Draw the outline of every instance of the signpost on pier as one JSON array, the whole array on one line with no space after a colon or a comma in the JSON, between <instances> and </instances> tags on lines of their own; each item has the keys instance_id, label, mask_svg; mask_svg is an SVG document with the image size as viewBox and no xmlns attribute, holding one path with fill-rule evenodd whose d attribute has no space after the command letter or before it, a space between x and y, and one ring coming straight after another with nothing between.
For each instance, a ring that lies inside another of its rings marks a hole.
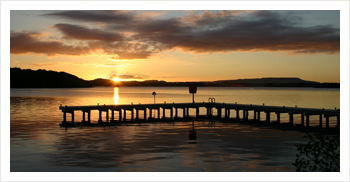
<instances>
[{"instance_id":1,"label":"signpost on pier","mask_svg":"<svg viewBox=\"0 0 350 182\"><path fill-rule=\"evenodd\" d=\"M156 92L153 92L152 95L154 95L154 103L155 105L155 100Z\"/></svg>"},{"instance_id":2,"label":"signpost on pier","mask_svg":"<svg viewBox=\"0 0 350 182\"><path fill-rule=\"evenodd\" d=\"M189 85L189 93L192 93L193 95L192 99L193 97L193 104L194 102L194 95L197 91L197 85L194 83L193 83Z\"/></svg>"}]
</instances>

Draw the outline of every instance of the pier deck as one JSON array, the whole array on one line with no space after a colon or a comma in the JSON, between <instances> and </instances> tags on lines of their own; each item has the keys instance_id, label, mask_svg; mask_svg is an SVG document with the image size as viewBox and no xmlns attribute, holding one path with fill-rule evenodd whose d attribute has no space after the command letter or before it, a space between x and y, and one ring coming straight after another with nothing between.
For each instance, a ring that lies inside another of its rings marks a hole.
<instances>
[{"instance_id":1,"label":"pier deck","mask_svg":"<svg viewBox=\"0 0 350 182\"><path fill-rule=\"evenodd\" d=\"M196 117L204 116L199 114L199 108L206 108L206 113L205 117L211 118L230 119L230 111L233 110L236 112L236 116L233 120L238 120L249 121L249 111L254 111L254 117L252 120L257 121L261 121L260 114L262 112L266 114L266 118L265 122L271 123L270 114L275 113L277 117L277 124L281 124L280 114L285 113L289 113L289 124L293 126L294 116L296 114L301 114L301 126L309 127L310 123L309 117L313 115L319 115L319 127L322 128L323 118L325 118L325 128L329 129L329 117L336 117L337 122L336 127L339 128L340 124L340 110L306 108L294 107L255 105L251 105L232 103L222 103L205 102L201 103L173 103L151 104L141 104L119 105L101 105L79 106L60 106L59 108L63 113L63 120L61 126L75 126L74 115L74 111L82 111L83 115L83 119L80 123L88 125L91 124L91 110L99 110L99 117L98 124L105 124L103 125L113 124L126 121L126 113L127 111L131 112L131 122L139 121L139 111L143 111L144 119L142 120L154 120L175 119L180 118L177 110L182 109L182 118L189 118L189 108L193 108L196 109ZM70 113L72 118L70 122L68 122L66 117L67 113ZM170 109L170 116L166 119L165 111ZM157 110L157 117L152 115L152 110ZM120 113L118 118L114 118L116 111ZM105 121L103 121L102 112L106 113ZM243 116L241 119L238 112L243 111ZM214 117L213 109L216 109L216 114ZM222 117L222 110L224 110L224 117ZM136 118L134 118L134 111L136 111ZM148 118L147 117L147 110L149 111ZM111 118L109 118L109 114L111 111ZM162 117L160 117L162 108Z\"/></svg>"}]
</instances>

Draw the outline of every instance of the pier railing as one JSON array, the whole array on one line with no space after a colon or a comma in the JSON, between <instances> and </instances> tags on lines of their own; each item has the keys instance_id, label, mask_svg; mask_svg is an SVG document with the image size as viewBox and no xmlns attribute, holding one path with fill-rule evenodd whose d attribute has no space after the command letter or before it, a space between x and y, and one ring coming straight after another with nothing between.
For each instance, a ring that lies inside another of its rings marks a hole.
<instances>
[{"instance_id":1,"label":"pier railing","mask_svg":"<svg viewBox=\"0 0 350 182\"><path fill-rule=\"evenodd\" d=\"M146 104L111 105L101 105L79 106L60 106L59 108L63 113L63 121L61 125L74 125L74 111L82 111L83 117L82 124L91 124L91 110L99 110L99 118L98 123L100 124L124 122L126 121L126 112L131 111L131 122L139 120L139 111L143 111L144 116L142 120L153 119L162 120L167 119L165 113L166 110L170 110L170 114L169 119L175 119L180 118L177 110L182 109L182 118L189 118L189 108L193 108L196 109L196 117L214 117L222 119L230 119L230 110L235 110L236 114L235 120L249 121L249 111L254 111L254 121L261 121L259 113L264 112L266 116L265 122L271 122L270 116L271 112L277 114L277 119L276 123L280 124L281 122L280 114L285 113L289 113L289 124L293 125L294 117L295 114L301 114L301 125L305 127L305 118L306 120L306 127L309 127L310 122L309 117L313 115L319 115L319 125L322 129L323 118L326 118L326 128L329 128L329 117L336 117L338 129L340 125L340 110L335 108L335 110L329 109L302 108L295 106L295 107L255 105L240 104L234 103L222 103L204 102L202 103L168 103ZM199 108L203 107L206 108L206 115L199 115ZM72 117L71 122L67 122L66 116L69 112ZM106 112L106 117L105 122L102 121L102 112ZM152 110L157 110L157 117L152 115ZM217 109L216 116L213 115L213 109ZM240 111L243 111L242 119L239 115ZM115 112L118 112L119 117L115 118ZM160 115L161 108L163 112L162 117ZM150 112L147 119L147 109ZM136 113L136 117L134 120L134 110ZM222 110L224 110L224 115L222 118ZM109 114L111 111L111 118L109 118Z\"/></svg>"}]
</instances>

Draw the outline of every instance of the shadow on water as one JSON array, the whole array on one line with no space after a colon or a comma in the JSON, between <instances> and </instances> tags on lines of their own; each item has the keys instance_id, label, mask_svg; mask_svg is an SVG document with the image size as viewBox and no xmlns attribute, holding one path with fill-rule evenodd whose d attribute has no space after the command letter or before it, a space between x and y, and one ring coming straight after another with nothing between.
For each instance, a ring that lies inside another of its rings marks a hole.
<instances>
[{"instance_id":1,"label":"shadow on water","mask_svg":"<svg viewBox=\"0 0 350 182\"><path fill-rule=\"evenodd\" d=\"M70 128L65 132L60 134L57 141L53 145L56 149L54 153L47 154L48 162L54 166L61 166L70 167L69 171L155 171L175 171L179 172L184 171L294 171L294 167L290 164L294 161L295 151L294 144L300 143L301 134L297 132L284 132L273 130L228 123L217 122L213 121L193 121L191 122L165 123L152 123L145 125L139 125L87 128ZM216 125L214 130L212 125Z\"/></svg>"}]
</instances>

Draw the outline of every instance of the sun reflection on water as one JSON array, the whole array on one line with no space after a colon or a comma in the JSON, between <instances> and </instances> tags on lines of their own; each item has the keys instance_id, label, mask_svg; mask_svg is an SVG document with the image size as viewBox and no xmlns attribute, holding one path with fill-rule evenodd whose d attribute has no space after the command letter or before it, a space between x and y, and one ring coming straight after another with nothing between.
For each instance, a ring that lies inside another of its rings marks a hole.
<instances>
[{"instance_id":1,"label":"sun reflection on water","mask_svg":"<svg viewBox=\"0 0 350 182\"><path fill-rule=\"evenodd\" d=\"M116 87L114 89L114 101L115 105L118 105L119 97L119 89L120 88Z\"/></svg>"}]
</instances>

